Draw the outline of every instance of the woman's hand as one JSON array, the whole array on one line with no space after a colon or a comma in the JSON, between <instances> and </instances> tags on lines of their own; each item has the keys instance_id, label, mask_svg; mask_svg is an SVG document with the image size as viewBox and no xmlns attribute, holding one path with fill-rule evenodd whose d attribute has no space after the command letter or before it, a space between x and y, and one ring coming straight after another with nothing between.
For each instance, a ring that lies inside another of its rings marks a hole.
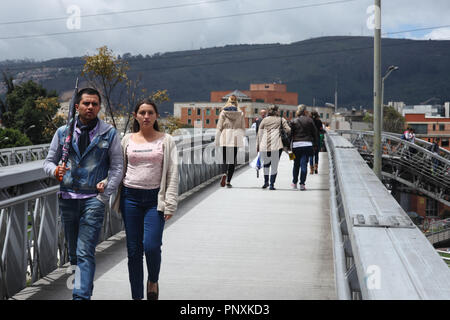
<instances>
[{"instance_id":1,"label":"woman's hand","mask_svg":"<svg viewBox=\"0 0 450 320\"><path fill-rule=\"evenodd\" d=\"M172 218L173 215L171 214L164 214L164 220L167 221Z\"/></svg>"}]
</instances>

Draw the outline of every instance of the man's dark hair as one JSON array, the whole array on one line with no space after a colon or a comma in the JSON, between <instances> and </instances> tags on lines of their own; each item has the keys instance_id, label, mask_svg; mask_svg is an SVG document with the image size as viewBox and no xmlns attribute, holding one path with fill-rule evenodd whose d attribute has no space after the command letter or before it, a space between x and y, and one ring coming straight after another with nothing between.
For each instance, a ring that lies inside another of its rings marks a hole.
<instances>
[{"instance_id":1,"label":"man's dark hair","mask_svg":"<svg viewBox=\"0 0 450 320\"><path fill-rule=\"evenodd\" d=\"M92 88L84 88L80 90L79 90L77 94L75 104L79 104L81 100L83 94L93 95L97 95L99 98L99 103L101 106L101 96L99 92L96 89Z\"/></svg>"}]
</instances>

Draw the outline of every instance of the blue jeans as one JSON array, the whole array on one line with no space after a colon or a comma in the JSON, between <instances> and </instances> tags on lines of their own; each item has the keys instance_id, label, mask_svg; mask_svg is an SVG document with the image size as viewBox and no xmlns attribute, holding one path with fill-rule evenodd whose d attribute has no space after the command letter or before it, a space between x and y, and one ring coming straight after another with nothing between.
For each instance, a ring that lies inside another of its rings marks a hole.
<instances>
[{"instance_id":1,"label":"blue jeans","mask_svg":"<svg viewBox=\"0 0 450 320\"><path fill-rule=\"evenodd\" d=\"M307 147L303 147L295 148L292 150L295 155L294 163L293 168L293 179L292 183L297 185L300 168L301 169L300 178L300 184L305 184L306 180L307 172L307 168L308 158L314 153L312 145Z\"/></svg>"},{"instance_id":2,"label":"blue jeans","mask_svg":"<svg viewBox=\"0 0 450 320\"><path fill-rule=\"evenodd\" d=\"M321 146L320 140L317 149L312 151L314 152L312 154L309 158L310 165L312 168L314 164L318 164L319 162L319 153Z\"/></svg>"},{"instance_id":3,"label":"blue jeans","mask_svg":"<svg viewBox=\"0 0 450 320\"><path fill-rule=\"evenodd\" d=\"M143 279L144 275L143 264L143 254L145 253L149 281L154 283L158 282L161 262L161 254L162 238L165 222L163 212L157 211L157 206L158 202L157 197L159 189L153 189L149 190L129 188L124 186L121 192L120 207L125 226L128 257L129 280L131 285L132 299L143 299L144 295L144 288Z\"/></svg>"},{"instance_id":4,"label":"blue jeans","mask_svg":"<svg viewBox=\"0 0 450 320\"><path fill-rule=\"evenodd\" d=\"M92 295L95 270L95 250L103 223L105 211L105 205L95 197L86 199L59 199L59 203L63 225L64 225L65 235L68 244L69 258L72 265L77 265L75 273L75 279L73 293L73 300L82 300L89 299Z\"/></svg>"}]
</instances>

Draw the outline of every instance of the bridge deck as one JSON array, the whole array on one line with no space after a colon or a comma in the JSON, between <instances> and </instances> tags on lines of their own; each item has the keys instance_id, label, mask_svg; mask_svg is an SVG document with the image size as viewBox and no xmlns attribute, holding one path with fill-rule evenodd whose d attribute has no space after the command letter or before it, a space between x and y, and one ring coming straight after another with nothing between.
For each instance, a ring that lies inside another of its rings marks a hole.
<instances>
[{"instance_id":1,"label":"bridge deck","mask_svg":"<svg viewBox=\"0 0 450 320\"><path fill-rule=\"evenodd\" d=\"M202 300L227 299L336 299L331 231L329 215L328 155L322 152L318 175L308 175L306 186L308 191L290 190L292 164L286 154L282 155L275 191L261 190L262 176L256 180L255 170L247 166L236 172L232 181L233 189L221 188L216 182L196 193L181 203L175 217L167 223L163 240L160 280L160 299ZM97 246L97 268L92 299L131 299L128 277L125 237L123 232ZM68 277L65 273L65 268L61 268L16 295L13 299L71 299L71 291L67 286Z\"/></svg>"}]
</instances>

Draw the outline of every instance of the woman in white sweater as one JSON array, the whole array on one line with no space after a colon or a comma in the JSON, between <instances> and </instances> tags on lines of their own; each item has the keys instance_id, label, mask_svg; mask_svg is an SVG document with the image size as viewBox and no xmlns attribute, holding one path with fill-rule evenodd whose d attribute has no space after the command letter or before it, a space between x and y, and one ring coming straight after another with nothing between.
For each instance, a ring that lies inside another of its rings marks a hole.
<instances>
[{"instance_id":1,"label":"woman in white sweater","mask_svg":"<svg viewBox=\"0 0 450 320\"><path fill-rule=\"evenodd\" d=\"M157 300L159 292L158 280L161 262L161 254L162 238L165 221L169 220L177 209L178 186L178 154L174 140L170 135L159 131L157 120L158 112L155 103L148 99L138 103L133 114L135 119L133 125L133 133L125 135L122 141L122 148L124 156L124 176L119 195L116 199L113 208L120 210L124 221L127 241L129 277L131 287L132 299L143 299L143 255L145 252L148 275L147 286L147 300Z\"/></svg>"},{"instance_id":2,"label":"woman in white sweater","mask_svg":"<svg viewBox=\"0 0 450 320\"><path fill-rule=\"evenodd\" d=\"M283 150L283 145L280 134L280 128L282 127L289 136L291 130L286 120L279 116L279 107L276 105L271 105L268 109L268 116L263 119L260 124L257 136L257 150L261 155L261 159L264 170L264 184L261 188L265 189L269 186L269 190L276 190L274 186L276 180L279 161ZM270 185L269 182L269 176L270 178Z\"/></svg>"},{"instance_id":3,"label":"woman in white sweater","mask_svg":"<svg viewBox=\"0 0 450 320\"><path fill-rule=\"evenodd\" d=\"M223 188L225 185L229 188L233 187L230 183L237 163L237 152L239 147L243 147L243 139L245 135L245 120L244 113L239 109L236 96L231 95L220 114L216 130L216 137L215 141L216 145L222 147L223 161L224 165L223 174L220 183Z\"/></svg>"}]
</instances>

